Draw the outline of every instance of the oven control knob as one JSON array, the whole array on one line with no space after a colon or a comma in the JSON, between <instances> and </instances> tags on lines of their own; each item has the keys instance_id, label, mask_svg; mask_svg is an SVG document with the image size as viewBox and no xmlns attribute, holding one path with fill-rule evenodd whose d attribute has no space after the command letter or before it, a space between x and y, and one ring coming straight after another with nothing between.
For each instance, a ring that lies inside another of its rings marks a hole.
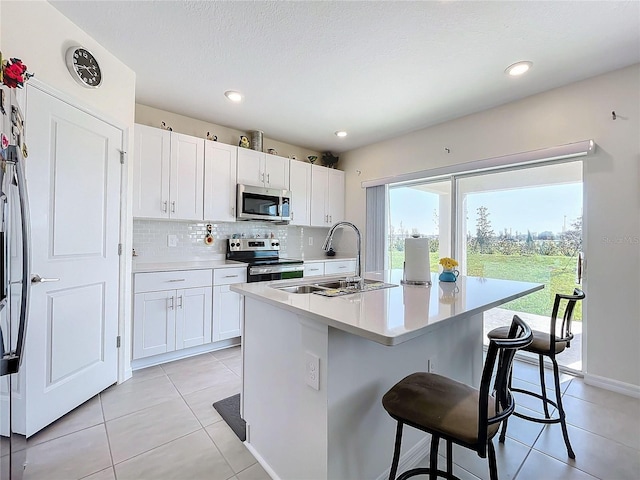
<instances>
[{"instance_id":1,"label":"oven control knob","mask_svg":"<svg viewBox=\"0 0 640 480\"><path fill-rule=\"evenodd\" d=\"M274 242L273 244L272 242L272 246L279 246L279 243L278 242Z\"/></svg>"}]
</instances>

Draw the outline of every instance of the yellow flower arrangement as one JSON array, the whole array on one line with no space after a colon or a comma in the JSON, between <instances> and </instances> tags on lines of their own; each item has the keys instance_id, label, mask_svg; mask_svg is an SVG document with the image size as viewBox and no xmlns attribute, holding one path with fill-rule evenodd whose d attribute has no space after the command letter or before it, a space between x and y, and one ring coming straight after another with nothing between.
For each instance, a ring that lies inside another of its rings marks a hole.
<instances>
[{"instance_id":1,"label":"yellow flower arrangement","mask_svg":"<svg viewBox=\"0 0 640 480\"><path fill-rule=\"evenodd\" d=\"M445 269L450 270L459 265L457 261L454 259L448 257L444 257L439 260L439 264L442 265L443 269Z\"/></svg>"}]
</instances>

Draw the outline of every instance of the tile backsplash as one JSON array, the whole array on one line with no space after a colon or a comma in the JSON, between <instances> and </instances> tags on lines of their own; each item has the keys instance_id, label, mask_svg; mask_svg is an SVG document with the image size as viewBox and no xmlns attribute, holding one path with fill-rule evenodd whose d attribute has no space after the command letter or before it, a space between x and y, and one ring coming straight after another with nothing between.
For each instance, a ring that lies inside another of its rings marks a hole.
<instances>
[{"instance_id":1,"label":"tile backsplash","mask_svg":"<svg viewBox=\"0 0 640 480\"><path fill-rule=\"evenodd\" d=\"M231 238L233 234L243 235L248 238L253 237L268 238L273 234L281 242L281 255L293 258L320 258L323 254L321 246L328 229L282 225L265 222L255 222L211 223L214 241L213 245L205 245L204 240L208 222L173 221L133 219L133 246L139 262L162 260L172 260L211 259L222 258L226 253L226 239ZM175 246L169 246L171 237Z\"/></svg>"}]
</instances>

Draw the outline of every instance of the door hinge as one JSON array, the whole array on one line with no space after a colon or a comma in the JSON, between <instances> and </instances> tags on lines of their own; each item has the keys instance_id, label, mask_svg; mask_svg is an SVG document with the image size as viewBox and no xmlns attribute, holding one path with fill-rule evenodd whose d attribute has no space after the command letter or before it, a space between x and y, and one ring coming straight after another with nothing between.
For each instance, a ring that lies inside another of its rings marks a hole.
<instances>
[{"instance_id":1,"label":"door hinge","mask_svg":"<svg viewBox=\"0 0 640 480\"><path fill-rule=\"evenodd\" d=\"M121 347L121 336L117 336L116 343L116 347L119 348Z\"/></svg>"},{"instance_id":2,"label":"door hinge","mask_svg":"<svg viewBox=\"0 0 640 480\"><path fill-rule=\"evenodd\" d=\"M120 163L123 164L125 163L125 156L127 153L126 151L120 150Z\"/></svg>"},{"instance_id":3,"label":"door hinge","mask_svg":"<svg viewBox=\"0 0 640 480\"><path fill-rule=\"evenodd\" d=\"M122 243L119 243L118 246L118 254L119 256L122 255L123 246Z\"/></svg>"}]
</instances>

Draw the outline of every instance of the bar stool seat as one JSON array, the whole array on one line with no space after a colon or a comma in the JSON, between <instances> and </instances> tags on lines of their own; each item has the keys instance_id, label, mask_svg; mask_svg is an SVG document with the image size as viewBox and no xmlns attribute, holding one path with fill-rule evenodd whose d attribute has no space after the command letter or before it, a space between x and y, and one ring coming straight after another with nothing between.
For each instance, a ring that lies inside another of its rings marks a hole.
<instances>
[{"instance_id":1,"label":"bar stool seat","mask_svg":"<svg viewBox=\"0 0 640 480\"><path fill-rule=\"evenodd\" d=\"M407 425L431 434L430 463L428 468L413 468L401 474L397 480L404 480L416 475L429 474L431 479L441 476L454 480L452 443L474 450L482 458L488 458L491 480L498 479L496 459L492 439L498 432L500 423L515 410L515 402L509 389L509 380L513 358L516 350L530 344L533 338L532 330L518 316L514 317L506 339L490 339L479 390L438 374L422 372L412 373L393 386L382 398L383 408L397 421L395 446L389 479L395 480L400 456L403 426ZM447 448L447 472L437 469L439 439L445 440Z\"/></svg>"},{"instance_id":2,"label":"bar stool seat","mask_svg":"<svg viewBox=\"0 0 640 480\"><path fill-rule=\"evenodd\" d=\"M569 458L576 459L569 439L565 413L561 398L559 369L555 356L570 347L571 341L574 337L571 331L571 323L576 303L585 298L585 294L577 287L572 295L556 294L550 322L549 331L532 330L534 340L522 350L538 355L539 374L541 386L541 393L518 388L511 388L512 391L537 398L543 402L544 418L529 416L516 411L512 414L518 417L537 423L548 424L560 423ZM544 357L548 357L552 361L556 400L554 401L547 398L544 374ZM488 332L489 340L507 338L509 331L509 327L499 327ZM503 423L502 431L499 437L499 442L504 443L508 424L507 418ZM557 408L558 414L554 417L550 417L549 406ZM562 309L560 330L556 329L557 320Z\"/></svg>"}]
</instances>

